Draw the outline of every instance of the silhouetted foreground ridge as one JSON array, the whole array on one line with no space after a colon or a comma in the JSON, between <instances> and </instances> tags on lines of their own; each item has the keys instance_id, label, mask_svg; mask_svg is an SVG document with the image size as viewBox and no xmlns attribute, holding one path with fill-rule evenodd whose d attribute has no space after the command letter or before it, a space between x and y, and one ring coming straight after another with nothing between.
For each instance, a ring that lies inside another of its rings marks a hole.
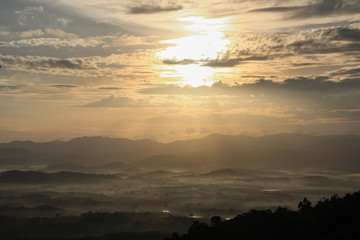
<instances>
[{"instance_id":1,"label":"silhouetted foreground ridge","mask_svg":"<svg viewBox=\"0 0 360 240\"><path fill-rule=\"evenodd\" d=\"M291 240L298 239L314 239L318 240L327 239L360 239L360 191L353 194L348 194L341 198L335 195L328 199L321 199L313 208L310 201L305 198L298 206L298 211L293 211L281 207L277 208L274 212L270 210L252 210L246 213L239 215L232 219L227 221L221 221L221 218L217 216L212 217L210 227L205 223L195 221L186 234L180 237L174 232L171 238L165 238L165 240L203 240L222 239L227 240L238 239L277 239Z\"/></svg>"}]
</instances>

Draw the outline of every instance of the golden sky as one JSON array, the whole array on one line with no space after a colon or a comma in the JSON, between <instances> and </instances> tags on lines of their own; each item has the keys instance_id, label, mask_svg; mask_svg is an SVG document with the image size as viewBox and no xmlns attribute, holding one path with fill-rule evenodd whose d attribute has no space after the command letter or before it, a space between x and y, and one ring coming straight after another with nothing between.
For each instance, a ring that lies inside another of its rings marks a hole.
<instances>
[{"instance_id":1,"label":"golden sky","mask_svg":"<svg viewBox=\"0 0 360 240\"><path fill-rule=\"evenodd\" d=\"M215 133L257 135L285 132L298 132L310 134L360 134L360 2L356 0L169 0L74 0L2 0L0 13L0 141L9 141L17 139L28 139L40 141L95 135L132 138L150 138L165 142L181 139L195 138Z\"/></svg>"}]
</instances>

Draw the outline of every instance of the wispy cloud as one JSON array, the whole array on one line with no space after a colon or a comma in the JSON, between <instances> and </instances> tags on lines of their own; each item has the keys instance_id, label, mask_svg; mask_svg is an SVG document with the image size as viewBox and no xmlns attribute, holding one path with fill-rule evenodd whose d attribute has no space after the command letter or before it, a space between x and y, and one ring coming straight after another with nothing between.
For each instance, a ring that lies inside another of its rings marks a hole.
<instances>
[{"instance_id":1,"label":"wispy cloud","mask_svg":"<svg viewBox=\"0 0 360 240\"><path fill-rule=\"evenodd\" d=\"M75 85L60 84L55 84L57 85L51 85L51 87L60 88L75 88L80 87Z\"/></svg>"},{"instance_id":2,"label":"wispy cloud","mask_svg":"<svg viewBox=\"0 0 360 240\"><path fill-rule=\"evenodd\" d=\"M87 69L92 69L92 67L86 65L82 60L78 59L71 59L73 60L67 59L61 59L42 57L29 57L7 56L0 56L0 59L2 63L7 65L14 66L14 65L25 66L32 69L49 68L58 68L78 70Z\"/></svg>"},{"instance_id":3,"label":"wispy cloud","mask_svg":"<svg viewBox=\"0 0 360 240\"><path fill-rule=\"evenodd\" d=\"M132 7L129 8L129 13L132 14L150 14L166 12L177 11L184 9L182 5L171 4L167 6L153 5L149 5L145 4L145 5L136 6Z\"/></svg>"},{"instance_id":4,"label":"wispy cloud","mask_svg":"<svg viewBox=\"0 0 360 240\"><path fill-rule=\"evenodd\" d=\"M333 15L341 15L356 14L360 13L360 2L356 0L316 0L314 1L309 1L308 4L301 6L281 6L261 8L251 10L251 12L275 12L286 13L288 18L302 19L306 18L310 18L323 17Z\"/></svg>"}]
</instances>

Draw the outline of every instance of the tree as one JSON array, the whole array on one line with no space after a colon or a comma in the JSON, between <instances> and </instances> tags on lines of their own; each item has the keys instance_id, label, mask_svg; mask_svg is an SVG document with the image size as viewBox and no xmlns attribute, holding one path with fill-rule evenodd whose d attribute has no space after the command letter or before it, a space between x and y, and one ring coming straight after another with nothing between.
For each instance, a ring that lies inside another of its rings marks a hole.
<instances>
[{"instance_id":1,"label":"tree","mask_svg":"<svg viewBox=\"0 0 360 240\"><path fill-rule=\"evenodd\" d=\"M213 216L211 219L211 226L216 226L220 224L221 222L221 217L217 216Z\"/></svg>"},{"instance_id":2,"label":"tree","mask_svg":"<svg viewBox=\"0 0 360 240\"><path fill-rule=\"evenodd\" d=\"M301 213L305 211L307 211L311 209L312 207L311 208L312 203L308 200L306 199L308 198L304 198L304 200L300 202L299 201L298 207L298 211Z\"/></svg>"}]
</instances>

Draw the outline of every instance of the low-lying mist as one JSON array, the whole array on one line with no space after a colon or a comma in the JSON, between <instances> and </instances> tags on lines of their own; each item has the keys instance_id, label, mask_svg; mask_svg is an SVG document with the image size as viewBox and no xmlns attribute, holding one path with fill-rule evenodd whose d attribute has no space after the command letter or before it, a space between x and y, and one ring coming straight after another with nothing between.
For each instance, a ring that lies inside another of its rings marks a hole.
<instances>
[{"instance_id":1,"label":"low-lying mist","mask_svg":"<svg viewBox=\"0 0 360 240\"><path fill-rule=\"evenodd\" d=\"M324 197L358 191L360 184L360 136L332 136L276 135L256 138L241 136L226 136L214 135L202 139L164 144L146 140L133 141L125 139L93 138L80 138L65 142L34 143L29 141L0 144L0 216L17 217L28 219L36 217L54 218L63 217L67 222L76 220L79 224L89 218L106 219L118 219L121 223L106 231L137 232L155 231L162 232L185 232L194 220L199 219L206 222L214 215L220 216L224 219L233 217L251 209L275 209L280 206L296 210L299 202L305 197L315 203ZM107 232L103 229L99 233Z\"/></svg>"},{"instance_id":2,"label":"low-lying mist","mask_svg":"<svg viewBox=\"0 0 360 240\"><path fill-rule=\"evenodd\" d=\"M112 174L103 174L64 172L50 173L26 171L8 171L0 174L0 205L17 207L22 206L33 208L44 205L58 207L54 211L60 214L80 214L88 211L123 212L149 212L194 217L209 217L215 215L226 217L231 217L252 208L260 209L271 208L282 206L295 209L299 200L306 196L309 199L316 201L322 197L356 191L360 183L360 174L330 171L277 171L229 169L202 171L150 171L142 170L124 173Z\"/></svg>"}]
</instances>

